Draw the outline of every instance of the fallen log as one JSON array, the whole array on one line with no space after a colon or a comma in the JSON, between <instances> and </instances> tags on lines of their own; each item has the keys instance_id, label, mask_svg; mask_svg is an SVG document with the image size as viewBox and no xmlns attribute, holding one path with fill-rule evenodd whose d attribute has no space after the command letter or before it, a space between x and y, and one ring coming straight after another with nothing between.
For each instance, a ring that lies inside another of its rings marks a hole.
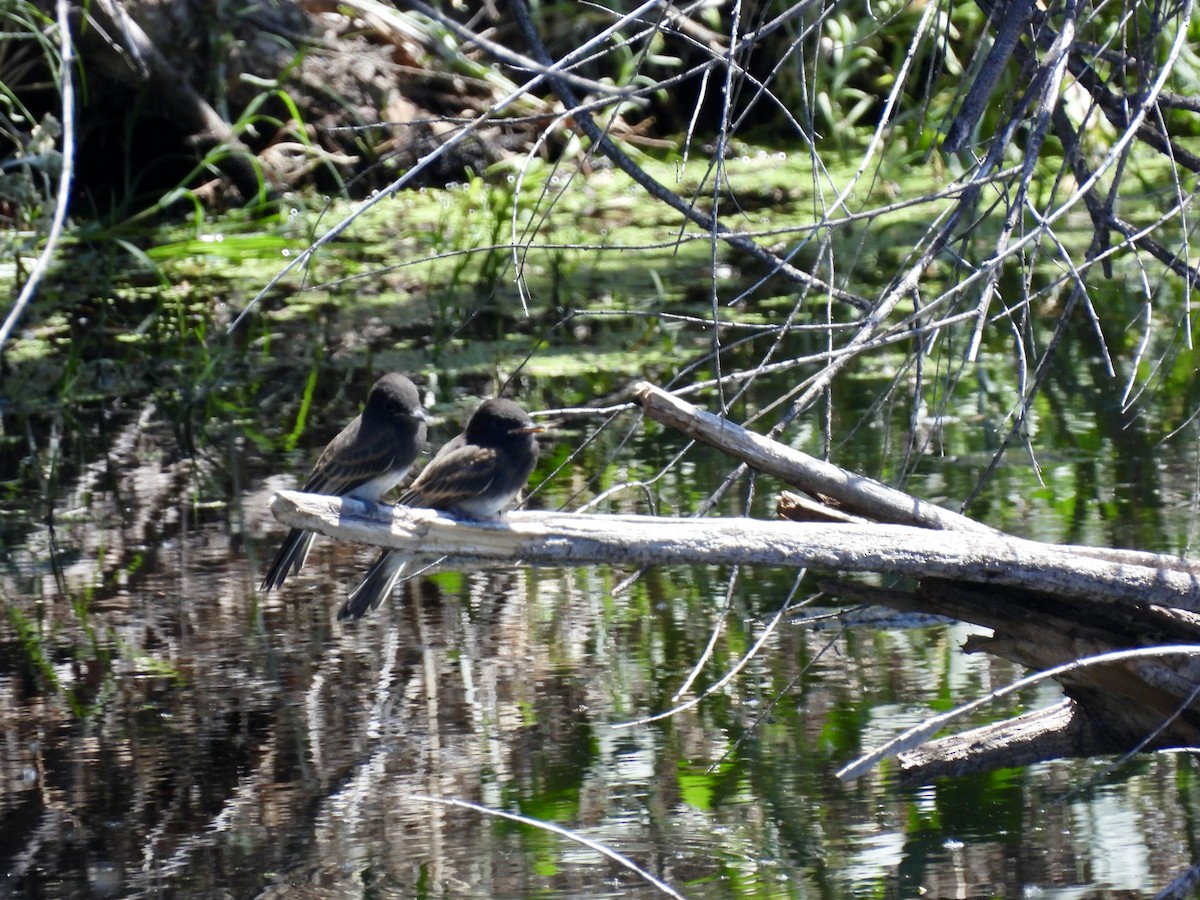
<instances>
[{"instance_id":1,"label":"fallen log","mask_svg":"<svg viewBox=\"0 0 1200 900\"><path fill-rule=\"evenodd\" d=\"M855 582L834 586L846 597L899 609L948 616L992 628L993 636L973 638L964 650L982 650L1037 669L1052 669L1067 698L1063 705L898 753L901 776L910 781L1047 759L1200 744L1200 658L1179 655L1177 644L1200 644L1200 562L1177 557L1132 551L1059 546L1013 537L755 434L642 383L634 392L646 413L810 494L816 501L784 504L807 521L515 512L497 521L463 521L435 511L383 506L354 500L280 491L272 500L272 512L285 525L428 557L444 556L540 565L748 565L808 568L831 573L869 573L913 579L917 588L905 590ZM1084 667L1066 665L1082 656L1173 645L1175 654L1161 659L1145 652Z\"/></svg>"},{"instance_id":2,"label":"fallen log","mask_svg":"<svg viewBox=\"0 0 1200 900\"><path fill-rule=\"evenodd\" d=\"M413 555L464 557L501 562L566 566L603 564L650 565L757 565L953 579L977 584L1036 589L1062 598L1089 598L1097 603L1134 604L1146 617L1167 616L1167 622L1190 625L1200 640L1200 582L1195 575L1153 567L1091 559L1051 545L997 534L932 531L911 526L798 523L737 518L686 518L626 515L515 512L495 521L470 521L432 510L380 505L354 499L281 491L273 496L270 509L282 524L338 538L399 550ZM1194 614L1177 621L1178 611Z\"/></svg>"}]
</instances>

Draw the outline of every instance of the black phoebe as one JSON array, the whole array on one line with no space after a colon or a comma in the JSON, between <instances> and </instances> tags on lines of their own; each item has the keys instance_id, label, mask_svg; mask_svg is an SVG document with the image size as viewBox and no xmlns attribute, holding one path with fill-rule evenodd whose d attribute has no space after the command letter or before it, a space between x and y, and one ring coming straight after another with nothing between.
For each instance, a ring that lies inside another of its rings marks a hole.
<instances>
[{"instance_id":1,"label":"black phoebe","mask_svg":"<svg viewBox=\"0 0 1200 900\"><path fill-rule=\"evenodd\" d=\"M538 449L534 435L542 430L521 407L507 399L495 398L482 403L469 419L464 432L443 446L397 503L406 506L439 510L474 519L493 518L514 500L526 484L535 466ZM339 612L338 619L359 618L366 612L375 608L389 595L408 557L397 551L384 551Z\"/></svg>"},{"instance_id":2,"label":"black phoebe","mask_svg":"<svg viewBox=\"0 0 1200 900\"><path fill-rule=\"evenodd\" d=\"M404 375L392 373L380 378L371 389L364 411L344 428L325 448L303 488L305 492L356 498L376 502L403 479L426 440L426 416L421 406L416 386ZM266 591L282 586L287 576L301 570L316 534L292 528L277 554L259 590Z\"/></svg>"}]
</instances>

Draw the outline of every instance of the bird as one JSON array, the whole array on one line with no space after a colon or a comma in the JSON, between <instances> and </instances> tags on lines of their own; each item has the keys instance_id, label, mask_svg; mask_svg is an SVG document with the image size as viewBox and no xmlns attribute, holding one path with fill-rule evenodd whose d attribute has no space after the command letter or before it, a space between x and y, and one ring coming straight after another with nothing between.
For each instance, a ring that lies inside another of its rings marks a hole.
<instances>
[{"instance_id":1,"label":"bird","mask_svg":"<svg viewBox=\"0 0 1200 900\"><path fill-rule=\"evenodd\" d=\"M327 444L303 487L304 492L349 497L376 502L404 478L426 441L428 418L421 405L417 389L410 379L400 373L388 373L377 380L370 390L364 410ZM259 590L264 592L281 587L289 574L297 573L304 564L316 535L300 529L291 529L274 560Z\"/></svg>"},{"instance_id":2,"label":"bird","mask_svg":"<svg viewBox=\"0 0 1200 900\"><path fill-rule=\"evenodd\" d=\"M484 401L471 416L463 432L444 445L398 501L398 505L438 510L473 519L494 518L511 503L525 486L536 464L538 450L535 434L543 431L520 406L508 399L495 398ZM352 591L338 615L338 620L357 619L377 607L391 592L407 561L405 553L385 550L373 565L360 585Z\"/></svg>"}]
</instances>

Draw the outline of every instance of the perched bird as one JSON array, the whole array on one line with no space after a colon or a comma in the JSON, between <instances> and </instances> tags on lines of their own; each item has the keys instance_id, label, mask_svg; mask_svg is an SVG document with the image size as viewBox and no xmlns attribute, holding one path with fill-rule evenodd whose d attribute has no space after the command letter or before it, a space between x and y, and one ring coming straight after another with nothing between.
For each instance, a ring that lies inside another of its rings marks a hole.
<instances>
[{"instance_id":1,"label":"perched bird","mask_svg":"<svg viewBox=\"0 0 1200 900\"><path fill-rule=\"evenodd\" d=\"M463 432L443 446L397 503L406 506L439 510L474 519L492 518L508 506L525 486L536 464L537 444L534 435L542 430L521 407L507 399L495 398L483 402L471 416ZM397 551L384 551L339 612L338 619L359 618L369 610L375 609L391 592L405 565L406 555Z\"/></svg>"},{"instance_id":2,"label":"perched bird","mask_svg":"<svg viewBox=\"0 0 1200 900\"><path fill-rule=\"evenodd\" d=\"M349 423L325 448L303 488L305 492L356 498L376 502L403 479L426 441L427 419L414 384L402 374L392 373L380 378L372 387L362 414ZM288 575L298 572L303 565L316 535L300 529L291 529L263 581L261 591L281 587Z\"/></svg>"}]
</instances>

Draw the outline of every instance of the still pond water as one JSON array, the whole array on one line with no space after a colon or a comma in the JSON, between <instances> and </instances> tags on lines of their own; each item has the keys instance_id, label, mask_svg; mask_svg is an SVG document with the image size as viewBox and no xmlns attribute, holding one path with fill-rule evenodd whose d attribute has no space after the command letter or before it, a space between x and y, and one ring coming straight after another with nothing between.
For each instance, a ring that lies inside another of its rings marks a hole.
<instances>
[{"instance_id":1,"label":"still pond water","mask_svg":"<svg viewBox=\"0 0 1200 900\"><path fill-rule=\"evenodd\" d=\"M852 610L789 571L674 567L653 570L447 567L408 581L374 615L341 625L335 613L375 551L321 539L304 572L267 597L255 590L283 534L266 509L272 491L301 483L323 443L354 415L378 373L401 368L419 377L434 415L433 448L452 435L479 395L495 389L494 373L446 364L440 347L388 349L409 325L399 304L360 321L318 306L294 318L270 309L237 355L199 359L222 339L181 342L166 379L237 383L225 407L181 384L146 400L55 402L57 419L14 402L5 418L7 478L41 478L41 500L6 519L0 652L5 878L0 891L26 897L640 897L658 894L645 879L580 843L447 801L462 801L555 824L622 854L687 897L1094 897L1155 892L1200 857L1198 763L1188 755L1146 756L1110 769L1110 760L1056 762L913 787L897 785L887 764L855 782L839 783L835 771L915 723L1021 677L1018 666L960 650L970 626ZM1023 455L1012 452L967 513L1023 537L1186 552L1196 468L1195 433L1157 445L1129 421L1078 412L1069 368L1048 383L1039 421L1040 483ZM544 442L530 507L575 508L603 494L596 510L691 513L716 489L734 464L681 438L628 411L564 417ZM840 383L830 434L833 460L954 508L974 489L1007 406L983 389L951 402L929 452L902 455L913 421L905 402L885 403L896 361L879 358ZM559 369L534 359L514 392L532 410L624 401L635 374L664 379L673 347L646 346L657 362L629 372L569 363L571 340L637 348L643 322L559 328ZM646 725L632 722L665 709L712 642L689 697L715 682L742 658L785 602L797 607L736 678L686 711ZM764 478L725 494L716 513L768 515L781 486ZM1056 702L1056 688L1043 686L979 711L962 728ZM763 381L729 415L739 421L791 387L787 374ZM821 455L826 433L818 413L787 433L791 444ZM978 382L1011 380L1003 355L985 355ZM309 424L286 449L307 385L313 387ZM110 367L146 367L136 355Z\"/></svg>"}]
</instances>

